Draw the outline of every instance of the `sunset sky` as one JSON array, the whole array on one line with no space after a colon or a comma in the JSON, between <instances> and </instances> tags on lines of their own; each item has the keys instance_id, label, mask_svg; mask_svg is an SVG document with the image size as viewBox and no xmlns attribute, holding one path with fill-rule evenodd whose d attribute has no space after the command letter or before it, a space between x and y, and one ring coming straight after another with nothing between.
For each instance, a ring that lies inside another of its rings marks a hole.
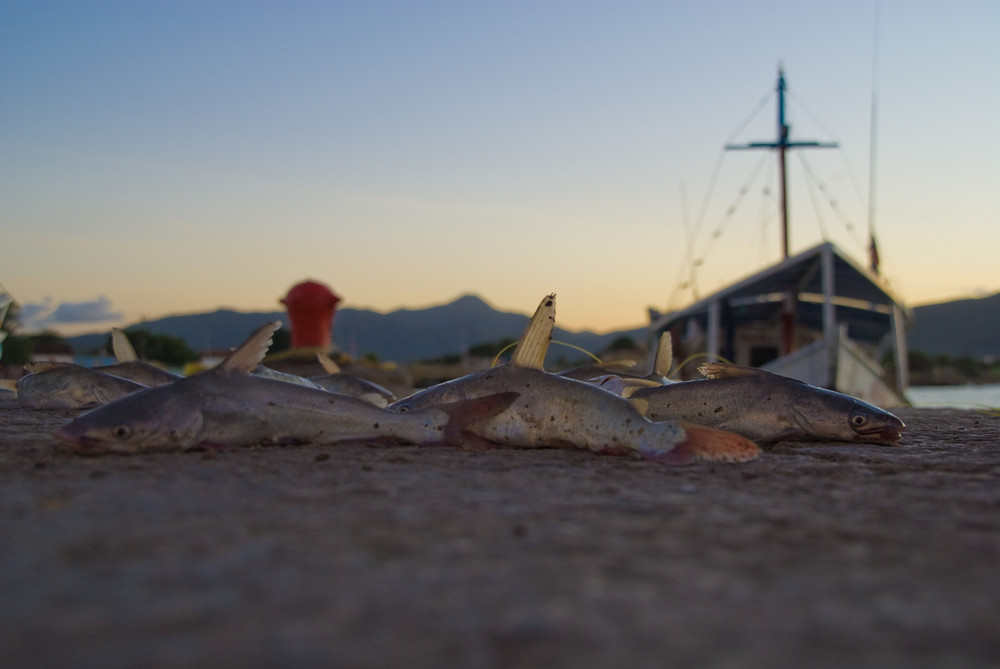
<instances>
[{"instance_id":1,"label":"sunset sky","mask_svg":"<svg viewBox=\"0 0 1000 669\"><path fill-rule=\"evenodd\" d=\"M558 292L560 326L601 332L647 324L647 308L674 309L780 258L775 157L765 151L723 152L724 144L775 138L774 88L779 62L785 65L792 139L838 141L842 148L792 152L789 159L792 253L828 239L866 263L871 102L874 78L878 102L875 228L887 281L910 306L1000 291L1000 39L1000 2L875 0L737 2L419 1L43 1L0 3L0 280L22 307L25 326L73 334L173 314L216 309L273 310L290 286L307 277L325 282L344 298L341 306L385 311L444 303L470 292L499 309L530 313L545 293Z\"/></svg>"}]
</instances>

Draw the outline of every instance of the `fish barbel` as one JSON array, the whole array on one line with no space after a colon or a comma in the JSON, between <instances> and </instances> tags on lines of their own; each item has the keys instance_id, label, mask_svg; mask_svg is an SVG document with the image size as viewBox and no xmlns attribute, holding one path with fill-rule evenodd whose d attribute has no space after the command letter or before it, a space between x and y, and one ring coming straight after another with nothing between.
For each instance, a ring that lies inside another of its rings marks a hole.
<instances>
[{"instance_id":1,"label":"fish barbel","mask_svg":"<svg viewBox=\"0 0 1000 669\"><path fill-rule=\"evenodd\" d=\"M823 440L895 445L906 425L890 413L854 397L754 368L708 362L699 368L709 379L680 382L655 388L640 388L631 393L629 400L646 416L653 420L685 420L736 432L761 443L789 440Z\"/></svg>"},{"instance_id":2,"label":"fish barbel","mask_svg":"<svg viewBox=\"0 0 1000 669\"><path fill-rule=\"evenodd\" d=\"M136 393L82 415L59 430L55 435L80 454L123 453L187 450L201 445L239 446L263 443L330 443L361 440L392 440L418 444L447 443L461 445L466 440L461 431L466 421L483 419L507 407L516 398L513 394L485 397L475 402L464 402L410 414L393 413L358 399L251 375L266 349L276 324L264 326L215 368L177 382Z\"/></svg>"}]
</instances>

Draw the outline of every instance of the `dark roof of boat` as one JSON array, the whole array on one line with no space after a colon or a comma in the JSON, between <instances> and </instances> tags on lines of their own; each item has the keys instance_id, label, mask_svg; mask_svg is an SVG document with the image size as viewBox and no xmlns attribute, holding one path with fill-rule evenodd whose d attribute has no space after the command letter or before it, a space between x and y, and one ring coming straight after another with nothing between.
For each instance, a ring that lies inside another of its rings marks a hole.
<instances>
[{"instance_id":1,"label":"dark roof of boat","mask_svg":"<svg viewBox=\"0 0 1000 669\"><path fill-rule=\"evenodd\" d=\"M662 331L677 323L693 318L704 322L712 303L721 303L735 323L770 320L780 314L784 294L798 295L797 320L811 326L821 328L824 288L822 260L825 253L829 253L832 260L833 289L837 322L849 324L852 338L878 340L891 326L891 311L895 305L907 316L907 309L878 276L859 265L832 243L822 243L732 284L684 309L664 315L650 326L656 331Z\"/></svg>"}]
</instances>

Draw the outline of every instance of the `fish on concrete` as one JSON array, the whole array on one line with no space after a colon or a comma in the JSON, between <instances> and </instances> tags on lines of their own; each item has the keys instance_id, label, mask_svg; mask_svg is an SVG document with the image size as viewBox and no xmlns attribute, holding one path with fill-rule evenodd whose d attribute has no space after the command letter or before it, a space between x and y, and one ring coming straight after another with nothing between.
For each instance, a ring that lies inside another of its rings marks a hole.
<instances>
[{"instance_id":1,"label":"fish on concrete","mask_svg":"<svg viewBox=\"0 0 1000 669\"><path fill-rule=\"evenodd\" d=\"M169 385L146 389L84 414L58 430L55 436L81 454L181 451L201 446L240 446L267 443L333 443L347 441L391 440L417 444L465 444L463 429L467 422L484 419L506 408L517 397L511 393L484 397L475 401L455 403L409 414L386 411L356 398L251 375L270 345L270 337L280 325L279 321L261 328L217 367Z\"/></svg>"},{"instance_id":2,"label":"fish on concrete","mask_svg":"<svg viewBox=\"0 0 1000 669\"><path fill-rule=\"evenodd\" d=\"M629 397L639 389L644 388L658 387L676 382L669 379L669 372L672 362L671 336L669 331L661 334L658 348L656 352L652 371L644 374L639 373L629 374L624 372L610 373L602 373L600 366L589 370L598 373L591 375L586 375L582 370L571 376L585 381L606 391L625 398Z\"/></svg>"},{"instance_id":3,"label":"fish on concrete","mask_svg":"<svg viewBox=\"0 0 1000 669\"><path fill-rule=\"evenodd\" d=\"M310 379L302 376L273 369L260 363L251 373L255 376L316 389L321 389L321 387Z\"/></svg>"},{"instance_id":4,"label":"fish on concrete","mask_svg":"<svg viewBox=\"0 0 1000 669\"><path fill-rule=\"evenodd\" d=\"M354 374L342 371L339 365L326 354L317 353L317 358L327 374L309 377L313 383L326 390L359 398L383 408L397 399L394 393L377 383Z\"/></svg>"},{"instance_id":5,"label":"fish on concrete","mask_svg":"<svg viewBox=\"0 0 1000 669\"><path fill-rule=\"evenodd\" d=\"M669 330L661 333L657 349L653 353L652 365L641 366L632 361L625 361L624 366L619 360L608 363L593 363L559 372L560 375L604 386L605 389L616 394L627 396L631 389L642 387L652 387L674 382L669 379L669 374L672 363L672 339Z\"/></svg>"},{"instance_id":6,"label":"fish on concrete","mask_svg":"<svg viewBox=\"0 0 1000 669\"><path fill-rule=\"evenodd\" d=\"M31 363L25 367L30 372L18 380L15 387L18 401L21 407L31 409L87 409L108 403L147 388L144 384L71 363Z\"/></svg>"},{"instance_id":7,"label":"fish on concrete","mask_svg":"<svg viewBox=\"0 0 1000 669\"><path fill-rule=\"evenodd\" d=\"M130 380L148 387L152 387L169 384L183 377L150 363L139 360L138 356L124 332L118 328L112 328L111 334L112 348L116 358L116 364L94 367L95 370Z\"/></svg>"},{"instance_id":8,"label":"fish on concrete","mask_svg":"<svg viewBox=\"0 0 1000 669\"><path fill-rule=\"evenodd\" d=\"M484 443L524 447L568 447L586 449L596 453L635 454L667 464L684 464L700 461L743 462L759 456L759 448L750 440L729 432L677 422L653 422L641 415L628 401L581 381L545 372L541 367L554 320L555 296L551 295L543 300L524 333L510 363L501 365L434 386L390 405L393 411L412 412L500 393L514 393L517 397L509 407L493 416L468 425L466 431L483 439Z\"/></svg>"},{"instance_id":9,"label":"fish on concrete","mask_svg":"<svg viewBox=\"0 0 1000 669\"><path fill-rule=\"evenodd\" d=\"M904 423L891 413L849 395L821 388L759 369L713 362L698 367L709 378L676 383L654 388L640 388L629 394L629 401L644 415L654 421L685 420L738 433L760 443L776 442L781 440L862 442L875 444L896 445L905 427Z\"/></svg>"}]
</instances>

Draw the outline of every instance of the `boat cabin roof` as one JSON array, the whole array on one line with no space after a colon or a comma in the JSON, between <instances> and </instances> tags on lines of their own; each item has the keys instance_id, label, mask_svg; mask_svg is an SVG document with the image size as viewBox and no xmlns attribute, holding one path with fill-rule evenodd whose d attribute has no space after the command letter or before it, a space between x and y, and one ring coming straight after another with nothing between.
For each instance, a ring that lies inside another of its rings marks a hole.
<instances>
[{"instance_id":1,"label":"boat cabin roof","mask_svg":"<svg viewBox=\"0 0 1000 669\"><path fill-rule=\"evenodd\" d=\"M723 321L737 326L757 322L772 322L780 319L785 300L791 296L796 297L795 321L808 327L822 328L822 315L828 289L834 306L836 322L848 324L851 338L875 342L890 331L893 307L897 307L906 315L905 307L876 275L856 263L833 244L827 241L736 282L682 310L666 314L650 326L655 331L662 331L693 318L704 326L713 304L720 303L723 313ZM823 271L824 256L830 259L833 270L828 274ZM825 277L832 279L832 286L825 286Z\"/></svg>"}]
</instances>

